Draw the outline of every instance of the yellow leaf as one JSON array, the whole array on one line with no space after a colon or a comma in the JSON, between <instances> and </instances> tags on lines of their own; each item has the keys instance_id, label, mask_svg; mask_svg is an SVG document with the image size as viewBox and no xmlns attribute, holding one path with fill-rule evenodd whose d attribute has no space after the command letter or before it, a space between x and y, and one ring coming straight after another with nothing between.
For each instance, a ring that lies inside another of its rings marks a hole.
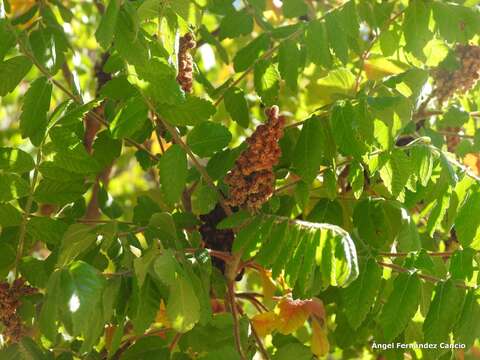
<instances>
[{"instance_id":1,"label":"yellow leaf","mask_svg":"<svg viewBox=\"0 0 480 360\"><path fill-rule=\"evenodd\" d=\"M171 324L167 316L165 304L163 300L161 300L158 312L157 313L155 320L155 322L159 323L165 326L166 327L171 327Z\"/></svg>"},{"instance_id":2,"label":"yellow leaf","mask_svg":"<svg viewBox=\"0 0 480 360\"><path fill-rule=\"evenodd\" d=\"M271 271L263 270L264 271L260 271L261 280L264 298L266 300L271 300L275 293L276 289L276 285L271 276Z\"/></svg>"},{"instance_id":3,"label":"yellow leaf","mask_svg":"<svg viewBox=\"0 0 480 360\"><path fill-rule=\"evenodd\" d=\"M397 74L404 72L405 70L391 61L385 58L376 58L374 59L370 59L364 62L364 69L368 79L371 80L377 80L382 78L386 76Z\"/></svg>"},{"instance_id":4,"label":"yellow leaf","mask_svg":"<svg viewBox=\"0 0 480 360\"><path fill-rule=\"evenodd\" d=\"M317 357L321 357L329 353L329 344L327 336L327 330L326 326L322 326L318 320L313 319L312 324L312 328L311 349L312 353L316 355Z\"/></svg>"},{"instance_id":5,"label":"yellow leaf","mask_svg":"<svg viewBox=\"0 0 480 360\"><path fill-rule=\"evenodd\" d=\"M466 154L463 160L463 163L467 166L478 176L480 175L480 154L479 154L470 153Z\"/></svg>"},{"instance_id":6,"label":"yellow leaf","mask_svg":"<svg viewBox=\"0 0 480 360\"><path fill-rule=\"evenodd\" d=\"M277 326L277 330L281 333L285 335L292 333L302 326L308 318L310 314L310 312L306 305L308 301L300 300L294 300L290 298L285 298L280 301L277 306L278 320Z\"/></svg>"},{"instance_id":7,"label":"yellow leaf","mask_svg":"<svg viewBox=\"0 0 480 360\"><path fill-rule=\"evenodd\" d=\"M254 316L251 320L253 326L260 337L264 337L272 332L276 329L277 323L277 316L278 315L271 311L270 312L260 313Z\"/></svg>"}]
</instances>

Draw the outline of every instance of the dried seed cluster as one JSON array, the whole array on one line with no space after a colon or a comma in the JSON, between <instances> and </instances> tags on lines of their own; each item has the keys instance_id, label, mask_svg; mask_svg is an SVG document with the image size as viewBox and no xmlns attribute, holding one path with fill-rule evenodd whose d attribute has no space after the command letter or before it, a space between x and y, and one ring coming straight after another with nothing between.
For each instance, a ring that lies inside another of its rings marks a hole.
<instances>
[{"instance_id":1,"label":"dried seed cluster","mask_svg":"<svg viewBox=\"0 0 480 360\"><path fill-rule=\"evenodd\" d=\"M480 47L471 45L457 45L455 50L460 66L459 68L454 71L449 71L445 69L436 69L433 74L434 80L434 93L439 103L441 104L453 96L455 92L465 92L469 90L474 86L480 75Z\"/></svg>"},{"instance_id":2,"label":"dried seed cluster","mask_svg":"<svg viewBox=\"0 0 480 360\"><path fill-rule=\"evenodd\" d=\"M230 229L217 229L216 226L227 216L222 208L218 204L210 213L200 216L202 223L199 228L199 230L206 247L213 250L227 252L231 252L232 246L234 239L234 232ZM212 256L212 264L216 267L224 274L225 269L225 262L222 260Z\"/></svg>"},{"instance_id":3,"label":"dried seed cluster","mask_svg":"<svg viewBox=\"0 0 480 360\"><path fill-rule=\"evenodd\" d=\"M278 141L282 137L285 118L279 115L279 108L275 105L265 111L268 118L267 122L257 127L254 133L246 140L248 147L240 156L237 160L233 169L229 172L225 178L225 183L229 186L230 192L230 196L227 203L232 206L244 207L252 211L258 210L262 204L266 202L273 193L275 176L272 169L278 162L281 155L281 151Z\"/></svg>"},{"instance_id":4,"label":"dried seed cluster","mask_svg":"<svg viewBox=\"0 0 480 360\"><path fill-rule=\"evenodd\" d=\"M24 296L35 294L37 289L25 284L24 279L17 279L11 285L6 282L0 282L0 320L4 326L3 334L7 341L14 342L18 342L24 334L21 319L17 311L21 304L20 298Z\"/></svg>"},{"instance_id":5,"label":"dried seed cluster","mask_svg":"<svg viewBox=\"0 0 480 360\"><path fill-rule=\"evenodd\" d=\"M193 84L193 58L190 51L196 47L196 43L191 33L187 33L182 37L180 38L178 58L178 70L177 81L185 92L191 92Z\"/></svg>"}]
</instances>

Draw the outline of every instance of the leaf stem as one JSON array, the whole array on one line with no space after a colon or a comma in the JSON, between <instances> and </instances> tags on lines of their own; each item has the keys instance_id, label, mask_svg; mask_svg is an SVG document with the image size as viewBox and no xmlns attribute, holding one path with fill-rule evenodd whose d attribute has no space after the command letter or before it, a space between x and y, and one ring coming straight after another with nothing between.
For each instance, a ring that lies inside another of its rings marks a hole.
<instances>
[{"instance_id":1,"label":"leaf stem","mask_svg":"<svg viewBox=\"0 0 480 360\"><path fill-rule=\"evenodd\" d=\"M238 352L242 360L246 360L247 359L243 350L241 342L240 325L238 315L238 311L235 298L234 281L228 279L227 290L227 298L232 315L234 328L234 332L235 344Z\"/></svg>"},{"instance_id":2,"label":"leaf stem","mask_svg":"<svg viewBox=\"0 0 480 360\"><path fill-rule=\"evenodd\" d=\"M395 264L387 263L381 261L377 261L377 264L383 267L389 268L397 272L404 273L408 273L412 272L411 270ZM417 276L422 279L429 282L436 283L443 281L445 281L441 278L437 277L434 276L417 273ZM455 286L459 288L468 289L476 289L473 287L471 287L462 283L455 283Z\"/></svg>"},{"instance_id":3,"label":"leaf stem","mask_svg":"<svg viewBox=\"0 0 480 360\"><path fill-rule=\"evenodd\" d=\"M18 269L24 250L24 244L25 240L27 223L30 216L33 200L34 191L38 180L40 161L41 163L42 153L41 146L40 146L37 154L36 161L29 193L25 206L25 210L23 214L19 232L18 245L17 249L15 262L13 275L15 279L18 274Z\"/></svg>"}]
</instances>

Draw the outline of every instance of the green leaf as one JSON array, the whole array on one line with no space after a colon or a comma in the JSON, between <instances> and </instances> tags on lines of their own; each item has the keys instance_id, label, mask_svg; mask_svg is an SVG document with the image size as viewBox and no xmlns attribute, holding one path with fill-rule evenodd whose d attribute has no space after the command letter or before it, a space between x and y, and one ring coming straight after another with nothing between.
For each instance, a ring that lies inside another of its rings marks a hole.
<instances>
[{"instance_id":1,"label":"green leaf","mask_svg":"<svg viewBox=\"0 0 480 360\"><path fill-rule=\"evenodd\" d=\"M235 212L230 216L224 219L217 224L216 229L222 230L225 229L229 229L239 227L244 224L247 220L251 218L251 216L249 212L245 210L241 210L237 212Z\"/></svg>"},{"instance_id":2,"label":"green leaf","mask_svg":"<svg viewBox=\"0 0 480 360\"><path fill-rule=\"evenodd\" d=\"M60 244L63 237L68 227L66 223L61 220L47 217L32 217L27 224L27 234L35 241L41 241L46 243L52 245L56 246Z\"/></svg>"},{"instance_id":3,"label":"green leaf","mask_svg":"<svg viewBox=\"0 0 480 360\"><path fill-rule=\"evenodd\" d=\"M343 105L338 105L333 108L330 120L333 136L342 154L354 156L355 158L360 159L362 155L366 152L368 148L365 144L365 140L362 135L361 125L358 119L358 114L356 114L353 107L349 101Z\"/></svg>"},{"instance_id":4,"label":"green leaf","mask_svg":"<svg viewBox=\"0 0 480 360\"><path fill-rule=\"evenodd\" d=\"M2 227L19 226L22 220L22 216L19 210L18 210L13 206L10 204L6 203L4 204L0 204L0 226Z\"/></svg>"},{"instance_id":5,"label":"green leaf","mask_svg":"<svg viewBox=\"0 0 480 360\"><path fill-rule=\"evenodd\" d=\"M383 307L380 319L385 341L389 342L393 340L404 330L406 326L411 320L417 310L420 300L421 283L416 274L410 275L406 273L401 273L396 278L393 285L394 287L387 301Z\"/></svg>"},{"instance_id":6,"label":"green leaf","mask_svg":"<svg viewBox=\"0 0 480 360\"><path fill-rule=\"evenodd\" d=\"M229 113L234 121L244 128L248 128L250 119L249 110L244 91L242 89L235 87L231 87L226 91L224 99L225 108Z\"/></svg>"},{"instance_id":7,"label":"green leaf","mask_svg":"<svg viewBox=\"0 0 480 360\"><path fill-rule=\"evenodd\" d=\"M244 47L238 51L233 61L234 65L235 72L240 72L244 71L257 61L260 56L264 52L269 48L270 42L268 35L264 33L259 36L251 42Z\"/></svg>"},{"instance_id":8,"label":"green leaf","mask_svg":"<svg viewBox=\"0 0 480 360\"><path fill-rule=\"evenodd\" d=\"M193 96L188 96L185 102L179 105L172 106L168 105L160 105L156 108L161 116L172 125L195 125L200 122L205 121L215 114L216 109L210 101Z\"/></svg>"},{"instance_id":9,"label":"green leaf","mask_svg":"<svg viewBox=\"0 0 480 360\"><path fill-rule=\"evenodd\" d=\"M436 343L448 342L449 334L458 318L464 298L464 291L456 287L454 282L451 280L438 283L435 290L435 295L433 299L423 325L424 337L425 342Z\"/></svg>"},{"instance_id":10,"label":"green leaf","mask_svg":"<svg viewBox=\"0 0 480 360\"><path fill-rule=\"evenodd\" d=\"M0 96L4 96L9 93L13 91L29 71L32 66L31 61L25 56L17 56L4 61L0 61Z\"/></svg>"},{"instance_id":11,"label":"green leaf","mask_svg":"<svg viewBox=\"0 0 480 360\"><path fill-rule=\"evenodd\" d=\"M314 236L314 231L310 232L303 228L299 236L299 239L295 247L291 253L288 261L286 264L284 272L285 272L285 280L289 286L293 288L297 281L303 260L304 254L307 255L306 250L307 244L309 243L310 237Z\"/></svg>"},{"instance_id":12,"label":"green leaf","mask_svg":"<svg viewBox=\"0 0 480 360\"><path fill-rule=\"evenodd\" d=\"M445 2L436 2L438 1L432 3L433 16L441 36L449 42L453 43L460 42L465 43L476 34L480 31L480 15L476 9Z\"/></svg>"},{"instance_id":13,"label":"green leaf","mask_svg":"<svg viewBox=\"0 0 480 360\"><path fill-rule=\"evenodd\" d=\"M449 270L452 279L469 280L472 278L474 270L473 264L473 260L475 255L475 251L470 248L466 248L461 250L456 250L451 257Z\"/></svg>"},{"instance_id":14,"label":"green leaf","mask_svg":"<svg viewBox=\"0 0 480 360\"><path fill-rule=\"evenodd\" d=\"M188 173L186 152L178 145L174 144L164 153L159 162L160 176L160 182L162 186L162 191L165 195L166 199L172 204L178 201L185 187Z\"/></svg>"},{"instance_id":15,"label":"green leaf","mask_svg":"<svg viewBox=\"0 0 480 360\"><path fill-rule=\"evenodd\" d=\"M422 0L411 0L405 12L403 28L406 44L406 50L410 52L420 59L424 59L423 49L428 42L432 38L432 34L429 29L429 23L431 7L430 3Z\"/></svg>"},{"instance_id":16,"label":"green leaf","mask_svg":"<svg viewBox=\"0 0 480 360\"><path fill-rule=\"evenodd\" d=\"M390 244L394 238L394 230L387 212L387 207L385 201L381 199L376 199L368 198L361 201L355 206L353 216L353 221L358 231L360 238L365 242L376 248L381 248L386 244Z\"/></svg>"},{"instance_id":17,"label":"green leaf","mask_svg":"<svg viewBox=\"0 0 480 360\"><path fill-rule=\"evenodd\" d=\"M82 261L78 261L71 264L63 273L61 285L62 289L62 296L65 301L63 304L63 311L68 312L72 322L73 328L73 335L77 335L89 333L90 328L94 323L97 313L97 309L101 304L102 295L105 284L105 280L95 268L88 264Z\"/></svg>"},{"instance_id":18,"label":"green leaf","mask_svg":"<svg viewBox=\"0 0 480 360\"><path fill-rule=\"evenodd\" d=\"M18 199L24 197L28 195L30 191L30 187L27 181L22 178L16 174L3 173L0 177L0 202L6 202L11 200Z\"/></svg>"},{"instance_id":19,"label":"green leaf","mask_svg":"<svg viewBox=\"0 0 480 360\"><path fill-rule=\"evenodd\" d=\"M280 346L279 346L277 351L274 355L272 359L275 360L289 360L293 359L300 360L312 360L312 353L310 349L306 346L298 342L290 342Z\"/></svg>"},{"instance_id":20,"label":"green leaf","mask_svg":"<svg viewBox=\"0 0 480 360\"><path fill-rule=\"evenodd\" d=\"M282 8L284 16L288 18L294 18L299 17L304 15L308 13L308 8L304 0L284 0Z\"/></svg>"},{"instance_id":21,"label":"green leaf","mask_svg":"<svg viewBox=\"0 0 480 360\"><path fill-rule=\"evenodd\" d=\"M254 23L253 19L246 9L243 10L232 12L226 15L222 20L219 27L219 35L221 40L228 38L235 38L241 35L246 35L252 32Z\"/></svg>"},{"instance_id":22,"label":"green leaf","mask_svg":"<svg viewBox=\"0 0 480 360\"><path fill-rule=\"evenodd\" d=\"M196 105L195 100L191 100L188 96L184 105L185 100L185 96L176 80L176 74L174 69L164 58L155 58L146 63L134 66L140 78L148 82L149 86L146 90L147 95L152 98L159 110L170 105L179 105L179 111L189 106L192 107Z\"/></svg>"},{"instance_id":23,"label":"green leaf","mask_svg":"<svg viewBox=\"0 0 480 360\"><path fill-rule=\"evenodd\" d=\"M97 236L91 227L87 225L83 224L72 224L67 230L63 236L58 258L57 265L61 267L67 264L78 256L90 247L96 240Z\"/></svg>"},{"instance_id":24,"label":"green leaf","mask_svg":"<svg viewBox=\"0 0 480 360\"><path fill-rule=\"evenodd\" d=\"M153 264L154 273L158 279L167 286L175 286L176 278L176 270L179 265L176 259L173 251L167 249L160 254L155 260Z\"/></svg>"},{"instance_id":25,"label":"green leaf","mask_svg":"<svg viewBox=\"0 0 480 360\"><path fill-rule=\"evenodd\" d=\"M315 90L315 101L321 100L320 104L328 104L333 102L339 98L342 98L353 95L353 91L355 84L355 77L350 71L344 68L341 68L329 71L327 76L320 78L317 82ZM320 99L317 98L317 93Z\"/></svg>"},{"instance_id":26,"label":"green leaf","mask_svg":"<svg viewBox=\"0 0 480 360\"><path fill-rule=\"evenodd\" d=\"M287 86L293 91L297 91L297 80L300 72L301 64L301 51L297 42L293 40L288 40L281 43L279 50L279 62L278 69L282 78L285 79Z\"/></svg>"},{"instance_id":27,"label":"green leaf","mask_svg":"<svg viewBox=\"0 0 480 360\"><path fill-rule=\"evenodd\" d=\"M123 59L124 58L128 63L137 67L140 66L148 66L155 63L157 59L153 60L150 59L150 53L148 43L143 32L139 31L139 20L136 13L132 9L130 6L124 6L118 13L114 34L114 39L113 43L115 48ZM141 77L143 77L138 68L135 68Z\"/></svg>"},{"instance_id":28,"label":"green leaf","mask_svg":"<svg viewBox=\"0 0 480 360\"><path fill-rule=\"evenodd\" d=\"M110 165L111 165L114 160L120 156L122 148L122 142L118 140L113 139L109 131L105 130L97 134L95 141L93 145L93 157L95 161L99 163L101 170Z\"/></svg>"},{"instance_id":29,"label":"green leaf","mask_svg":"<svg viewBox=\"0 0 480 360\"><path fill-rule=\"evenodd\" d=\"M356 279L359 273L358 262L355 245L349 234L342 229L336 226L327 224L322 231L319 247L316 252L316 263L323 279L328 285L343 287L347 286Z\"/></svg>"},{"instance_id":30,"label":"green leaf","mask_svg":"<svg viewBox=\"0 0 480 360\"><path fill-rule=\"evenodd\" d=\"M42 142L48 123L47 117L47 113L49 109L52 91L52 85L46 77L41 77L33 82L25 95L22 108L22 113L20 117L20 127L23 138L29 137L33 144L37 146Z\"/></svg>"},{"instance_id":31,"label":"green leaf","mask_svg":"<svg viewBox=\"0 0 480 360\"><path fill-rule=\"evenodd\" d=\"M455 223L455 228L458 239L460 243L464 248L469 246L477 250L480 249L480 218L477 216L472 216L472 214L480 214L480 192L477 191L473 193L470 193L459 210Z\"/></svg>"},{"instance_id":32,"label":"green leaf","mask_svg":"<svg viewBox=\"0 0 480 360\"><path fill-rule=\"evenodd\" d=\"M306 45L307 53L309 60L317 65L322 66L329 69L332 65L332 58L328 44L327 32L326 27L324 22L320 20L314 20L309 23L307 30L306 41Z\"/></svg>"},{"instance_id":33,"label":"green leaf","mask_svg":"<svg viewBox=\"0 0 480 360\"><path fill-rule=\"evenodd\" d=\"M104 49L108 49L114 37L121 2L118 0L110 0L110 1L104 13L101 17L100 23L95 33L97 41Z\"/></svg>"},{"instance_id":34,"label":"green leaf","mask_svg":"<svg viewBox=\"0 0 480 360\"><path fill-rule=\"evenodd\" d=\"M235 239L233 246L232 251L235 252L243 251L247 245L251 242L252 239L255 239L255 235L262 223L263 219L261 216L253 217L253 220L241 229L238 233Z\"/></svg>"},{"instance_id":35,"label":"green leaf","mask_svg":"<svg viewBox=\"0 0 480 360\"><path fill-rule=\"evenodd\" d=\"M37 62L51 73L55 74L65 61L65 53L69 47L68 39L62 29L56 26L49 26L45 27L41 27L30 33L29 42L34 56Z\"/></svg>"},{"instance_id":36,"label":"green leaf","mask_svg":"<svg viewBox=\"0 0 480 360\"><path fill-rule=\"evenodd\" d=\"M293 167L298 175L300 175L304 182L309 184L314 180L318 173L321 165L328 152L327 148L332 142L332 140L328 123L325 118L313 116L304 123L294 151L293 162Z\"/></svg>"},{"instance_id":37,"label":"green leaf","mask_svg":"<svg viewBox=\"0 0 480 360\"><path fill-rule=\"evenodd\" d=\"M114 78L110 80L104 85L100 88L100 93L103 97L107 97L113 100L120 100L118 101L126 100L138 94L138 90L129 82L126 76L120 76Z\"/></svg>"},{"instance_id":38,"label":"green leaf","mask_svg":"<svg viewBox=\"0 0 480 360\"><path fill-rule=\"evenodd\" d=\"M167 304L167 315L172 324L173 329L179 332L184 333L192 329L199 320L200 318L200 304L191 282L182 276L180 276L170 288L170 293Z\"/></svg>"},{"instance_id":39,"label":"green leaf","mask_svg":"<svg viewBox=\"0 0 480 360\"><path fill-rule=\"evenodd\" d=\"M360 270L359 277L346 288L342 292L342 298L344 305L344 312L352 328L358 329L369 313L374 303L378 290L379 290L382 277L382 271L374 259L369 259Z\"/></svg>"},{"instance_id":40,"label":"green leaf","mask_svg":"<svg viewBox=\"0 0 480 360\"><path fill-rule=\"evenodd\" d=\"M478 339L480 335L480 307L479 298L474 290L470 290L465 297L458 321L454 329L454 334L455 342L461 344L465 344L467 349L471 347L476 339Z\"/></svg>"},{"instance_id":41,"label":"green leaf","mask_svg":"<svg viewBox=\"0 0 480 360\"><path fill-rule=\"evenodd\" d=\"M130 99L126 102L125 106L120 109L113 120L110 124L110 130L114 139L118 139L132 136L143 127L145 122L148 121L148 109L143 100L139 97L135 97Z\"/></svg>"},{"instance_id":42,"label":"green leaf","mask_svg":"<svg viewBox=\"0 0 480 360\"><path fill-rule=\"evenodd\" d=\"M102 169L99 163L91 156L87 152L83 144L77 144L73 148L63 149L59 150L56 154L54 158L53 165L72 173L79 174L95 174L101 171Z\"/></svg>"},{"instance_id":43,"label":"green leaf","mask_svg":"<svg viewBox=\"0 0 480 360\"><path fill-rule=\"evenodd\" d=\"M284 221L278 224L274 224L269 237L265 240L256 257L256 261L266 267L271 265L275 263L283 247L289 236L288 231L288 221Z\"/></svg>"},{"instance_id":44,"label":"green leaf","mask_svg":"<svg viewBox=\"0 0 480 360\"><path fill-rule=\"evenodd\" d=\"M62 291L61 284L62 270L57 270L50 275L47 286L46 293L46 297L43 303L39 317L39 324L42 332L49 340L54 341L58 331L56 323L60 311Z\"/></svg>"},{"instance_id":45,"label":"green leaf","mask_svg":"<svg viewBox=\"0 0 480 360\"><path fill-rule=\"evenodd\" d=\"M1 37L2 41L0 44L0 61L2 61L5 56L10 49L15 45L15 35L9 28L7 19L0 19L0 39Z\"/></svg>"},{"instance_id":46,"label":"green leaf","mask_svg":"<svg viewBox=\"0 0 480 360\"><path fill-rule=\"evenodd\" d=\"M170 248L180 248L178 241L176 226L173 219L171 214L167 212L162 212L153 214L149 222L149 227L156 230L155 231L164 246Z\"/></svg>"},{"instance_id":47,"label":"green leaf","mask_svg":"<svg viewBox=\"0 0 480 360\"><path fill-rule=\"evenodd\" d=\"M280 75L277 69L276 65L267 60L263 60L255 63L254 76L254 81L255 89L257 93L265 104L270 106L275 104L278 98L279 92L279 87Z\"/></svg>"},{"instance_id":48,"label":"green leaf","mask_svg":"<svg viewBox=\"0 0 480 360\"><path fill-rule=\"evenodd\" d=\"M166 348L168 345L165 340L160 337L154 336L147 336L139 339L122 354L122 360L134 360L143 359L147 360L162 359L168 359L170 355L168 349Z\"/></svg>"},{"instance_id":49,"label":"green leaf","mask_svg":"<svg viewBox=\"0 0 480 360\"><path fill-rule=\"evenodd\" d=\"M19 149L4 147L0 147L0 170L4 170L10 172L14 172L20 174L28 172L34 168L35 164L31 156L27 153Z\"/></svg>"},{"instance_id":50,"label":"green leaf","mask_svg":"<svg viewBox=\"0 0 480 360\"><path fill-rule=\"evenodd\" d=\"M148 274L141 289L136 286L134 304L135 307L134 312L131 316L134 328L135 334L143 334L148 327L152 324L159 309L160 303L163 297L162 293L160 292L159 288L151 277Z\"/></svg>"},{"instance_id":51,"label":"green leaf","mask_svg":"<svg viewBox=\"0 0 480 360\"><path fill-rule=\"evenodd\" d=\"M320 223L326 223L335 225L342 226L343 222L343 209L341 204L337 200L332 201L326 198L321 198L315 205L308 215L307 220L311 222Z\"/></svg>"},{"instance_id":52,"label":"green leaf","mask_svg":"<svg viewBox=\"0 0 480 360\"><path fill-rule=\"evenodd\" d=\"M19 342L6 347L0 351L0 358L6 360L47 360L47 356L43 353L41 349L31 338L27 337L23 337Z\"/></svg>"},{"instance_id":53,"label":"green leaf","mask_svg":"<svg viewBox=\"0 0 480 360\"><path fill-rule=\"evenodd\" d=\"M413 171L410 159L402 150L395 149L391 152L385 165L380 170L380 175L385 185L394 198L398 199L403 197L403 194L409 178Z\"/></svg>"},{"instance_id":54,"label":"green leaf","mask_svg":"<svg viewBox=\"0 0 480 360\"><path fill-rule=\"evenodd\" d=\"M8 273L14 265L15 263L16 255L14 247L10 244L3 242L0 245L0 276L5 277L9 274Z\"/></svg>"},{"instance_id":55,"label":"green leaf","mask_svg":"<svg viewBox=\"0 0 480 360\"><path fill-rule=\"evenodd\" d=\"M212 187L205 183L201 181L195 188L192 194L191 200L192 204L192 209L193 213L199 215L206 214L213 210L218 200L218 195L216 191Z\"/></svg>"},{"instance_id":56,"label":"green leaf","mask_svg":"<svg viewBox=\"0 0 480 360\"><path fill-rule=\"evenodd\" d=\"M431 179L431 177L433 170L433 166L434 160L432 152L428 147L428 146L423 145L412 147L411 153L412 163L414 164L414 168L420 183L422 186L426 187Z\"/></svg>"},{"instance_id":57,"label":"green leaf","mask_svg":"<svg viewBox=\"0 0 480 360\"><path fill-rule=\"evenodd\" d=\"M187 139L187 143L195 154L199 155L201 157L207 157L212 156L215 152L220 150L227 146L232 139L232 135L226 127L220 124L209 121L198 123L188 134Z\"/></svg>"}]
</instances>

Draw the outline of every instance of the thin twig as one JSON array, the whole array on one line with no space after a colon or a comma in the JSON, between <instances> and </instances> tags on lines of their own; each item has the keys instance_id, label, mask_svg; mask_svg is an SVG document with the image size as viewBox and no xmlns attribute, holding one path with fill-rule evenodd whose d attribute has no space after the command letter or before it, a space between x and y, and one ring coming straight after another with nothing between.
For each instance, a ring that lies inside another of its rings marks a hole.
<instances>
[{"instance_id":1,"label":"thin twig","mask_svg":"<svg viewBox=\"0 0 480 360\"><path fill-rule=\"evenodd\" d=\"M239 84L250 72L254 70L255 66L261 61L268 59L271 56L278 50L282 43L288 40L291 40L305 33L304 27L300 27L298 30L291 34L287 37L268 50L264 53L251 65L235 80L225 89L215 102L214 105L216 107L221 103L224 98L225 94L232 88ZM231 79L233 81L234 74Z\"/></svg>"},{"instance_id":2,"label":"thin twig","mask_svg":"<svg viewBox=\"0 0 480 360\"><path fill-rule=\"evenodd\" d=\"M388 257L404 257L408 256L413 253L409 252L398 252L394 253L384 252L379 252L378 254L379 256ZM452 256L455 252L427 252L425 253L429 256L436 257L448 257Z\"/></svg>"},{"instance_id":3,"label":"thin twig","mask_svg":"<svg viewBox=\"0 0 480 360\"><path fill-rule=\"evenodd\" d=\"M235 287L234 281L228 281L227 288L227 298L232 315L234 328L234 335L235 343L237 350L242 360L246 360L247 359L243 350L241 342L240 325L238 315L238 310L236 305L235 294L234 285Z\"/></svg>"},{"instance_id":4,"label":"thin twig","mask_svg":"<svg viewBox=\"0 0 480 360\"><path fill-rule=\"evenodd\" d=\"M367 48L362 54L360 59L359 68L359 72L356 77L355 81L354 92L357 93L360 84L361 76L363 72L364 68L364 64L368 57L373 47L379 39L381 34L399 17L403 14L404 10L402 10L396 14L385 22L380 30L374 37Z\"/></svg>"},{"instance_id":5,"label":"thin twig","mask_svg":"<svg viewBox=\"0 0 480 360\"><path fill-rule=\"evenodd\" d=\"M25 240L27 223L29 218L33 202L34 191L38 180L39 171L39 167L42 157L41 144L39 148L37 154L36 161L29 193L26 203L25 207L25 211L22 216L22 220L20 225L17 250L13 274L16 279L18 273L18 269L24 250L24 244Z\"/></svg>"},{"instance_id":6,"label":"thin twig","mask_svg":"<svg viewBox=\"0 0 480 360\"><path fill-rule=\"evenodd\" d=\"M251 320L249 318L250 327L252 334L253 334L259 350L263 358L263 360L270 360L270 358L269 354L264 345L262 340L258 334ZM238 306L238 311L243 315L244 313L240 306L239 308Z\"/></svg>"},{"instance_id":7,"label":"thin twig","mask_svg":"<svg viewBox=\"0 0 480 360\"><path fill-rule=\"evenodd\" d=\"M183 334L181 333L176 333L174 337L168 348L170 353L174 350L177 345Z\"/></svg>"},{"instance_id":8,"label":"thin twig","mask_svg":"<svg viewBox=\"0 0 480 360\"><path fill-rule=\"evenodd\" d=\"M408 269L395 264L391 264L379 261L377 261L377 264L383 267L389 268L397 272L405 273L409 273L412 271ZM443 281L445 281L441 278L437 277L434 276L417 273L416 275L420 278L429 282L436 283ZM455 286L459 288L468 289L472 289L473 287L468 286L462 283L455 283Z\"/></svg>"},{"instance_id":9,"label":"thin twig","mask_svg":"<svg viewBox=\"0 0 480 360\"><path fill-rule=\"evenodd\" d=\"M171 135L175 143L179 145L187 154L195 167L209 186L214 189L218 196L218 201L220 205L225 212L227 216L231 216L232 212L229 206L225 202L225 198L224 194L220 191L206 170L204 166L202 166L190 148L183 140L176 127L171 125L166 121L160 117L156 111L155 107L148 98L144 97L145 100L151 112L155 114L158 122L160 122Z\"/></svg>"},{"instance_id":10,"label":"thin twig","mask_svg":"<svg viewBox=\"0 0 480 360\"><path fill-rule=\"evenodd\" d=\"M79 96L76 95L68 89L56 79L54 79L53 75L39 63L36 59L25 47L22 41L17 38L17 42L19 45L21 51L24 55L28 57L37 68L44 76L69 97L77 103L79 104L83 104L83 99ZM158 161L158 157L152 153L147 149L143 146L135 141L129 138L124 138L125 142L133 146L139 150L145 151L152 159ZM94 112L90 112L91 116L97 121L108 128L110 124L97 114Z\"/></svg>"}]
</instances>

